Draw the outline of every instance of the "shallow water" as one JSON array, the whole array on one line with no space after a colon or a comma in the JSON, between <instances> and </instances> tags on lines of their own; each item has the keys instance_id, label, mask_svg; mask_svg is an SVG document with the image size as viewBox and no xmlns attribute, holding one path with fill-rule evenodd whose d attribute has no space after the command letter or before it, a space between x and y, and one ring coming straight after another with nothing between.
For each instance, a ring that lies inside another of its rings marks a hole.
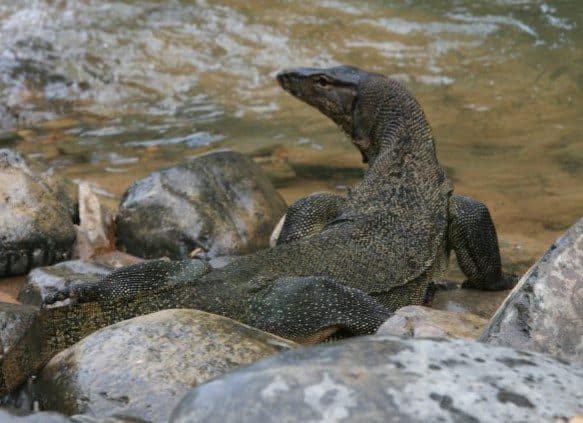
<instances>
[{"instance_id":1,"label":"shallow water","mask_svg":"<svg viewBox=\"0 0 583 423\"><path fill-rule=\"evenodd\" d=\"M228 146L256 156L271 156L290 165L276 182L288 202L315 190L342 190L361 176L362 163L348 140L326 118L282 92L272 78L282 68L299 65L322 66L346 63L391 75L405 82L421 101L436 134L439 158L456 184L456 191L486 202L498 227L506 269L521 272L569 225L583 214L583 106L583 3L574 0L549 2L520 0L474 1L359 1L327 0L316 2L262 1L155 1L32 0L25 2L0 1L0 124L4 129L0 143L51 163L64 175L97 183L113 208L126 187L140 176L211 148Z\"/></svg>"}]
</instances>

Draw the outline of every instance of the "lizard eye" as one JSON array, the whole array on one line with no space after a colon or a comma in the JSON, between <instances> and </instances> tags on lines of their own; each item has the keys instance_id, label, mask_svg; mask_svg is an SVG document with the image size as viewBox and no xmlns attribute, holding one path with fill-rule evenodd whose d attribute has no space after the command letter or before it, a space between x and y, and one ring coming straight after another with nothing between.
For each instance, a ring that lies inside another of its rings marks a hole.
<instances>
[{"instance_id":1,"label":"lizard eye","mask_svg":"<svg viewBox=\"0 0 583 423\"><path fill-rule=\"evenodd\" d=\"M328 80L324 77L320 76L315 80L315 84L320 87L325 88L329 86L330 85Z\"/></svg>"}]
</instances>

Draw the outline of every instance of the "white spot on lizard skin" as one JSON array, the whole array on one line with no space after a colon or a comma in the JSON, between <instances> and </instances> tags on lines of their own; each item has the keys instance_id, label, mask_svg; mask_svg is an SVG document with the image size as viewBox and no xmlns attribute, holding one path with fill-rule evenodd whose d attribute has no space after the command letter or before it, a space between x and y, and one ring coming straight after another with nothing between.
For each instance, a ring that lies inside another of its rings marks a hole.
<instances>
[{"instance_id":1,"label":"white spot on lizard skin","mask_svg":"<svg viewBox=\"0 0 583 423\"><path fill-rule=\"evenodd\" d=\"M322 416L320 420L310 420L310 422L338 422L343 419L348 418L350 414L348 408L356 406L355 392L344 385L335 383L330 377L328 373L325 373L322 381L318 384L307 387L304 392L304 401Z\"/></svg>"}]
</instances>

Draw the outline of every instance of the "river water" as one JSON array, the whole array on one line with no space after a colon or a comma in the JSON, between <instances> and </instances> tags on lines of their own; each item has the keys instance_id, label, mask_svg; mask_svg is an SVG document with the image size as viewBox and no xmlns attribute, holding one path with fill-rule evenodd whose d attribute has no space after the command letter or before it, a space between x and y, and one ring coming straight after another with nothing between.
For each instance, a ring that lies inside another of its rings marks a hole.
<instances>
[{"instance_id":1,"label":"river water","mask_svg":"<svg viewBox=\"0 0 583 423\"><path fill-rule=\"evenodd\" d=\"M113 207L130 182L154 170L215 147L230 147L252 155L271 169L278 187L288 202L315 190L342 191L362 175L360 156L329 120L283 92L273 79L279 69L297 65L324 66L346 63L390 75L405 82L421 101L436 135L439 157L456 186L456 191L486 202L498 227L506 269L522 272L569 225L583 214L583 2L577 1L497 0L413 1L261 1L29 0L24 2L0 1L0 143L49 162L64 176L93 181Z\"/></svg>"}]
</instances>

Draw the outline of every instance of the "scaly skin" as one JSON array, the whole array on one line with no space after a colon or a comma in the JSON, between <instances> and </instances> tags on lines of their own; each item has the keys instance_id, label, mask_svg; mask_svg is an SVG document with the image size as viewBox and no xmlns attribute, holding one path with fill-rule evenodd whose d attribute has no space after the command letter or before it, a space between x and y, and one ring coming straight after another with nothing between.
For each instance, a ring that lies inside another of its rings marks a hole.
<instances>
[{"instance_id":1,"label":"scaly skin","mask_svg":"<svg viewBox=\"0 0 583 423\"><path fill-rule=\"evenodd\" d=\"M301 342L317 342L337 332L355 335L372 333L397 309L406 305L422 303L429 283L443 275L451 248L455 249L468 277L468 285L486 289L505 288L514 281L502 275L496 235L487 210L474 200L452 196L453 187L437 160L431 130L420 105L401 84L383 76L348 66L328 69L295 69L279 73L278 80L284 89L327 115L349 135L369 166L362 182L353 187L345 198L327 194L312 195L291 206L276 247L235 259L223 269L212 269L197 260L177 262L153 261L118 270L99 283L58 293L53 300L72 298L76 302L69 306L41 310L34 326L4 358L0 383L0 392L12 389L59 351L99 328L127 318L167 308L194 308L230 317L255 327Z\"/></svg>"}]
</instances>

